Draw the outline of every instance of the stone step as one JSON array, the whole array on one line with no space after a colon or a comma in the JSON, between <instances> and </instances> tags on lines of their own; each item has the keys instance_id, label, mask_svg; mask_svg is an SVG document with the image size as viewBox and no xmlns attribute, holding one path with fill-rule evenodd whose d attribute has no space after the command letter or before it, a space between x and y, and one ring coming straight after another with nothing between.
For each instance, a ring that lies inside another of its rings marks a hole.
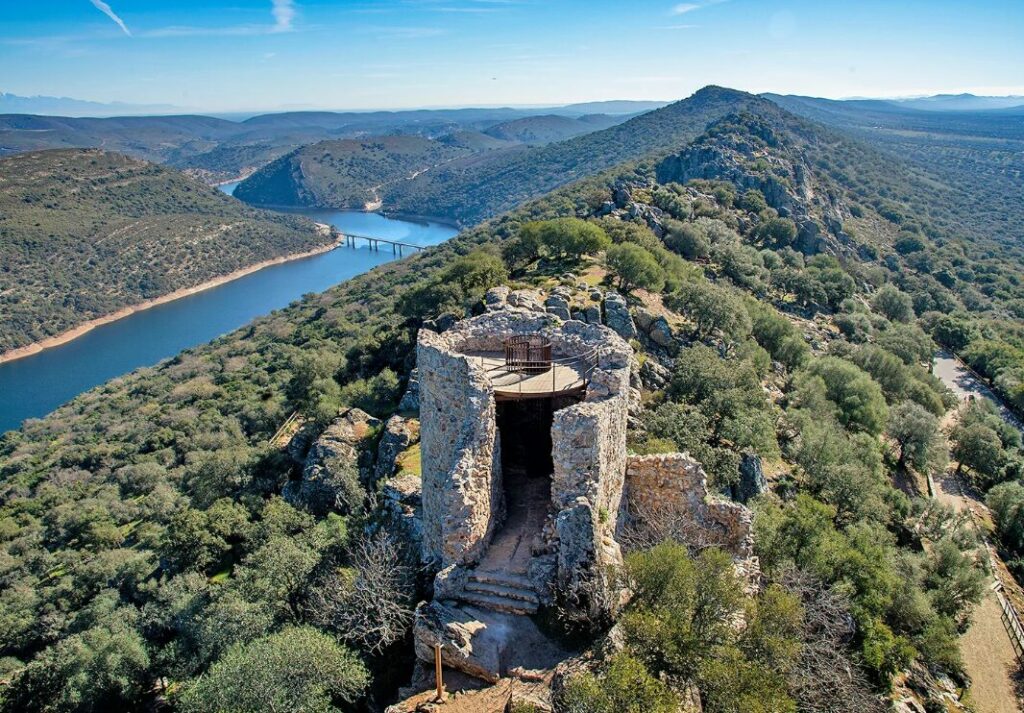
<instances>
[{"instance_id":1,"label":"stone step","mask_svg":"<svg viewBox=\"0 0 1024 713\"><path fill-rule=\"evenodd\" d=\"M480 593L512 599L529 603L535 605L539 605L539 599L535 591L518 587L514 587L486 582L481 582L470 579L466 584L465 590Z\"/></svg>"},{"instance_id":2,"label":"stone step","mask_svg":"<svg viewBox=\"0 0 1024 713\"><path fill-rule=\"evenodd\" d=\"M524 575L515 574L506 572L495 572L476 570L472 570L468 577L468 581L503 586L531 591L535 591L533 583L529 578Z\"/></svg>"},{"instance_id":3,"label":"stone step","mask_svg":"<svg viewBox=\"0 0 1024 713\"><path fill-rule=\"evenodd\" d=\"M522 601L483 593L465 590L457 597L461 601L473 605L499 612L521 615L531 615L537 612L537 605Z\"/></svg>"}]
</instances>

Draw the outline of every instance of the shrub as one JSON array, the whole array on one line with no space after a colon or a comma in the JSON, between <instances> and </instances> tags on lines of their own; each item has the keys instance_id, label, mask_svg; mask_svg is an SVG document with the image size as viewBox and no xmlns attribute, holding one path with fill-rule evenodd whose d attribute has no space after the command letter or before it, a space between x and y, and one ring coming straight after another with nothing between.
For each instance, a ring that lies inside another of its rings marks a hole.
<instances>
[{"instance_id":1,"label":"shrub","mask_svg":"<svg viewBox=\"0 0 1024 713\"><path fill-rule=\"evenodd\" d=\"M679 700L667 685L652 675L640 661L625 653L619 653L610 659L601 676L586 673L575 677L569 681L558 702L558 710L564 713L675 713L679 708Z\"/></svg>"},{"instance_id":2,"label":"shrub","mask_svg":"<svg viewBox=\"0 0 1024 713\"><path fill-rule=\"evenodd\" d=\"M335 703L353 703L360 697L369 680L368 672L356 656L329 636L309 627L297 627L287 629L244 645L236 645L202 677L188 684L180 698L181 710L197 713L214 710L226 713L254 713L270 710L285 712L332 711Z\"/></svg>"}]
</instances>

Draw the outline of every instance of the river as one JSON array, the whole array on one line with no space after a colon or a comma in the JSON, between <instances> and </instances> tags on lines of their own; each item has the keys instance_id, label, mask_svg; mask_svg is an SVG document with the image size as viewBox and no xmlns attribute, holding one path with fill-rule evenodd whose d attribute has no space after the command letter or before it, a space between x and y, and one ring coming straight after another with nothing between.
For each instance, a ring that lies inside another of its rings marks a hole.
<instances>
[{"instance_id":1,"label":"river","mask_svg":"<svg viewBox=\"0 0 1024 713\"><path fill-rule=\"evenodd\" d=\"M260 316L286 306L308 293L319 292L395 258L389 246L382 245L379 252L360 246L356 248L342 247L312 257L271 266L209 290L145 310L99 327L67 343L18 360L0 364L0 432L18 427L24 419L43 416L86 390L138 368L153 365L186 349L206 342L242 326ZM331 224L339 230L426 246L441 243L458 233L455 228L440 223L399 220L372 213L345 211L300 211L316 221ZM236 184L226 184L219 188L230 195Z\"/></svg>"}]
</instances>

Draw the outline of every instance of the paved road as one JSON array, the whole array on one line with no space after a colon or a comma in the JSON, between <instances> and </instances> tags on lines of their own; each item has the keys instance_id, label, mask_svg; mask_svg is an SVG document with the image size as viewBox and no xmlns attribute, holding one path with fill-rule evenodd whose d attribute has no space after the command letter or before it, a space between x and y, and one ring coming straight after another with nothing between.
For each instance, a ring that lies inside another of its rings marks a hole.
<instances>
[{"instance_id":1,"label":"paved road","mask_svg":"<svg viewBox=\"0 0 1024 713\"><path fill-rule=\"evenodd\" d=\"M965 668L972 680L971 699L978 713L1017 713L1020 709L1012 678L1017 668L1016 656L1009 637L1002 623L997 595L990 587L995 581L989 577L983 600L974 611L971 626L961 638L960 646ZM999 406L1004 418L1020 427L1020 423L1011 412L1001 405L991 390L949 353L941 353L934 363L934 372L963 402L972 397L990 399ZM955 473L951 470L943 476L935 479L936 498L960 511L984 509L984 504L964 492Z\"/></svg>"},{"instance_id":2,"label":"paved road","mask_svg":"<svg viewBox=\"0 0 1024 713\"><path fill-rule=\"evenodd\" d=\"M1008 409L1001 402L991 389L980 380L965 366L949 352L940 352L934 363L933 373L941 379L957 396L961 401L965 401L972 397L989 399L998 407L1004 419L1019 428L1024 428L1024 424Z\"/></svg>"}]
</instances>

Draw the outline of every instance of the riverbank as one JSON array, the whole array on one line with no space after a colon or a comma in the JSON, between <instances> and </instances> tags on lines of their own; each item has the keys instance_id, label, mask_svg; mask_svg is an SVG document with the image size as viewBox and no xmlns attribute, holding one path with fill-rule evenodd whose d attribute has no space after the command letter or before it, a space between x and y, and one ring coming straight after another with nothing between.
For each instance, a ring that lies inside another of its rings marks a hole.
<instances>
[{"instance_id":1,"label":"riverbank","mask_svg":"<svg viewBox=\"0 0 1024 713\"><path fill-rule=\"evenodd\" d=\"M339 244L330 226L318 224L318 232L322 235L331 235L332 242L311 250L272 258L209 280L192 287L178 289L165 295L128 306L109 314L93 319L59 334L30 344L0 353L0 364L13 361L34 355L48 349L68 343L100 326L112 323L136 313L220 286L272 266L316 256L334 250Z\"/></svg>"}]
</instances>

